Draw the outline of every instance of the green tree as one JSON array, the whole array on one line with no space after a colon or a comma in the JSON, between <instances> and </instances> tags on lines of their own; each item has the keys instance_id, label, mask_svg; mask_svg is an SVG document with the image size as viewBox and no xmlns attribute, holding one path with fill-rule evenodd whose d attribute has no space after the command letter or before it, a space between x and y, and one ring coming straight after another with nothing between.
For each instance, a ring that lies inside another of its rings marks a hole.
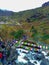
<instances>
[{"instance_id":1,"label":"green tree","mask_svg":"<svg viewBox=\"0 0 49 65\"><path fill-rule=\"evenodd\" d=\"M32 34L33 40L38 41L38 33L34 26L33 25L30 31L31 33L32 31Z\"/></svg>"},{"instance_id":2,"label":"green tree","mask_svg":"<svg viewBox=\"0 0 49 65\"><path fill-rule=\"evenodd\" d=\"M17 30L19 31L15 31L11 32L11 35L13 35L15 39L19 39L18 40L22 38L24 33L24 31L22 30Z\"/></svg>"}]
</instances>

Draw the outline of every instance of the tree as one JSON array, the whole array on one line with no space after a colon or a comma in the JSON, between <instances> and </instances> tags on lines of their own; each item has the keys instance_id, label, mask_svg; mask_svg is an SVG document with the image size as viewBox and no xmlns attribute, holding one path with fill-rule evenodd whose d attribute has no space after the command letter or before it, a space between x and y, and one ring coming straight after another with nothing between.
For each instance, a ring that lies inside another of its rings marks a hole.
<instances>
[{"instance_id":1,"label":"tree","mask_svg":"<svg viewBox=\"0 0 49 65\"><path fill-rule=\"evenodd\" d=\"M15 39L19 39L18 40L22 38L24 33L24 31L22 30L17 30L19 31L15 31L11 32L11 35L13 35Z\"/></svg>"},{"instance_id":2,"label":"tree","mask_svg":"<svg viewBox=\"0 0 49 65\"><path fill-rule=\"evenodd\" d=\"M31 33L32 31L32 34L33 40L38 41L38 33L36 29L35 29L33 25L30 31Z\"/></svg>"}]
</instances>

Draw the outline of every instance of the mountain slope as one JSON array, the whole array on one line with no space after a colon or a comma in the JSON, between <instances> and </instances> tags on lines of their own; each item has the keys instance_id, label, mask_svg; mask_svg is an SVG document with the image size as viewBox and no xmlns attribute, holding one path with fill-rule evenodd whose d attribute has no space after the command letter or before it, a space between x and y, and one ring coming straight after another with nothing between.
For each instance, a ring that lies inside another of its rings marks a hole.
<instances>
[{"instance_id":1,"label":"mountain slope","mask_svg":"<svg viewBox=\"0 0 49 65\"><path fill-rule=\"evenodd\" d=\"M44 6L44 7L36 8L36 9L27 10L27 11L21 11L21 12L12 12L12 14L6 16L6 15L2 16L0 15L0 22L4 22L4 25L3 25L0 27L2 29L1 27L3 27L4 30L7 28L7 29L9 32L8 33L10 33L11 31L17 31L17 30L22 29L25 31L25 33L28 36L28 39L32 38L32 39L34 39L35 41L42 41L49 44L49 6L47 6L46 7ZM4 27L5 24L7 25ZM7 27L8 27L8 28ZM4 32L4 31L3 32Z\"/></svg>"}]
</instances>

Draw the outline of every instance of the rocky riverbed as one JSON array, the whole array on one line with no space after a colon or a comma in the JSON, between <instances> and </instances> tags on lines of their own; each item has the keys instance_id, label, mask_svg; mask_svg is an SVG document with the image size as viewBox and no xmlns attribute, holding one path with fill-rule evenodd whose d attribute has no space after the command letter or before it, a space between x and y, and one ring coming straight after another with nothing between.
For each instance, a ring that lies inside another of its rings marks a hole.
<instances>
[{"instance_id":1,"label":"rocky riverbed","mask_svg":"<svg viewBox=\"0 0 49 65\"><path fill-rule=\"evenodd\" d=\"M18 48L17 50L16 48L17 54L18 54L16 59L15 60L16 65L49 65L49 57L46 52L43 51L39 52L28 51L23 49Z\"/></svg>"},{"instance_id":2,"label":"rocky riverbed","mask_svg":"<svg viewBox=\"0 0 49 65\"><path fill-rule=\"evenodd\" d=\"M5 57L5 61L4 65L45 65L49 65L49 53L46 52L41 50L40 52L40 50L35 52L36 51L31 50L29 51L22 48L15 48L13 45L9 50L9 48L8 46L8 52L10 52L10 55L7 57ZM3 52L4 50L6 54L7 50L3 49ZM2 65L2 63L0 63L0 65ZM7 64L5 64L5 63L6 63Z\"/></svg>"}]
</instances>

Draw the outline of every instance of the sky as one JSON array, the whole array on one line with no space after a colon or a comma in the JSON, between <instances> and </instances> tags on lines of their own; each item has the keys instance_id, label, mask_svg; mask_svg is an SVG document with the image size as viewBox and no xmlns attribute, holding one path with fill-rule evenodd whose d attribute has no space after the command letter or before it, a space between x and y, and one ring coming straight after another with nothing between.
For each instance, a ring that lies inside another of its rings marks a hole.
<instances>
[{"instance_id":1,"label":"sky","mask_svg":"<svg viewBox=\"0 0 49 65\"><path fill-rule=\"evenodd\" d=\"M26 10L33 9L39 7L41 7L42 4L48 1L49 1L49 0L0 0L0 9L13 11L17 12Z\"/></svg>"}]
</instances>

